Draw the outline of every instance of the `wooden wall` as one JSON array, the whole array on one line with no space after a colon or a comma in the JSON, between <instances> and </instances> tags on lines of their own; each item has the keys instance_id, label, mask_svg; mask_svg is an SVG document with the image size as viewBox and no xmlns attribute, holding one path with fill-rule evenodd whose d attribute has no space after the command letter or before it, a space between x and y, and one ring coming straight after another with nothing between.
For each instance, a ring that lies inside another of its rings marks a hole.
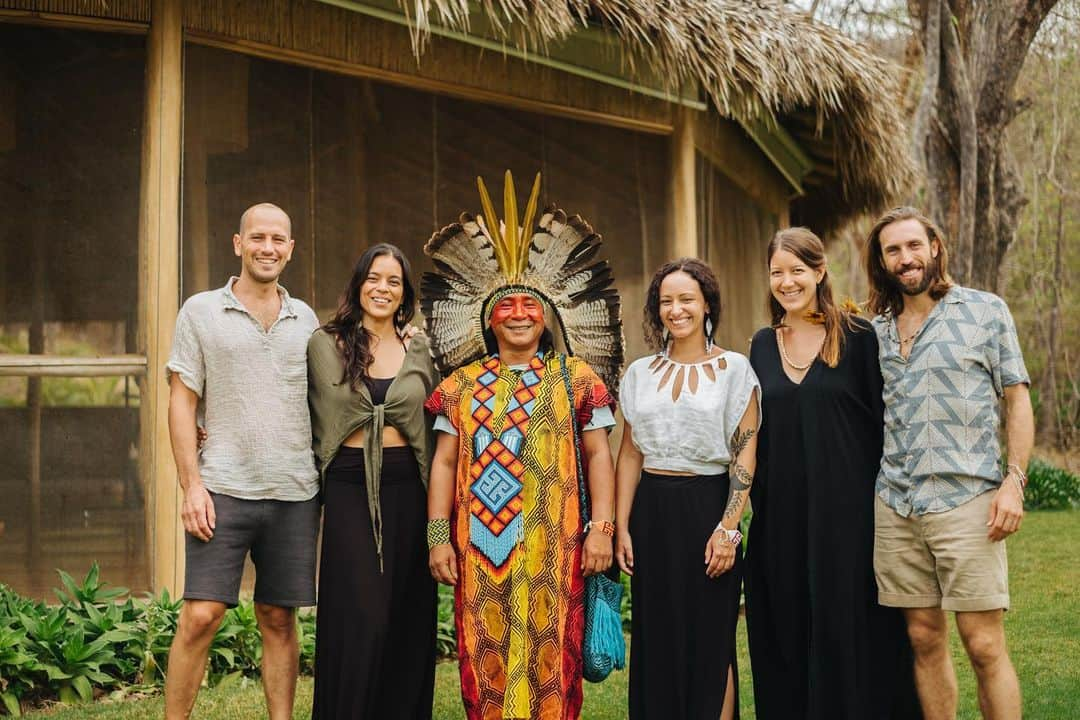
<instances>
[{"instance_id":1,"label":"wooden wall","mask_svg":"<svg viewBox=\"0 0 1080 720\"><path fill-rule=\"evenodd\" d=\"M667 175L661 168L649 182L649 203L661 208L662 219L616 221L640 224L641 247L621 247L615 262L625 294L624 317L631 359L642 352L640 316L646 282L660 262L681 255L700 255L713 264L722 280L726 307L722 342L744 353L746 337L762 323L765 280L762 237L787 221L787 192L784 183L745 133L717 115L678 108L659 100L449 40L432 38L422 58L416 60L407 28L320 3L283 0L0 0L0 21L147 32L146 104L143 133L139 231L139 353L145 356L147 372L141 383L140 436L140 476L147 495L147 532L154 589L178 589L183 572L182 529L179 523L179 495L168 442L167 393L162 367L171 343L172 325L181 298L181 157L207 159L212 152L246 147L250 139L239 129L223 147L212 136L183 135L184 42L411 88L420 91L547 116L557 116L612 127L653 134L649 141L667 142ZM184 195L198 206L187 211L204 217L209 197L192 197L190 187ZM605 151L626 161L623 143L605 141ZM549 131L573 133L572 124L553 123ZM618 233L608 234L597 218L589 217L616 244ZM353 151L348 162L357 167L365 161ZM217 285L209 274L194 281ZM192 66L188 72L205 74L209 68ZM587 191L587 184L574 188L575 196ZM203 246L213 238L192 237ZM628 268L638 268L638 276L628 277ZM558 198L569 207L573 198ZM714 211L702 214L706 202Z\"/></svg>"},{"instance_id":2,"label":"wooden wall","mask_svg":"<svg viewBox=\"0 0 1080 720\"><path fill-rule=\"evenodd\" d=\"M284 0L185 0L183 22L188 36L198 42L223 43L243 51L287 61L311 63L347 74L356 74L427 90L461 95L479 101L513 105L521 109L593 119L613 124L666 133L671 129L671 106L666 102L496 53L433 36L420 59L416 59L407 27L321 3Z\"/></svg>"}]
</instances>

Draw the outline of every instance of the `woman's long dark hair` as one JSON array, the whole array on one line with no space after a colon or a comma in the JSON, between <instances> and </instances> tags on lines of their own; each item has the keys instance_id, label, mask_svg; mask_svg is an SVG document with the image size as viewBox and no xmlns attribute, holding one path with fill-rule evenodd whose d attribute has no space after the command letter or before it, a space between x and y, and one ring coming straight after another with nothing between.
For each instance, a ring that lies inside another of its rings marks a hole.
<instances>
[{"instance_id":1,"label":"woman's long dark hair","mask_svg":"<svg viewBox=\"0 0 1080 720\"><path fill-rule=\"evenodd\" d=\"M367 277L375 259L381 256L392 256L399 264L402 271L402 301L394 317L394 327L401 334L415 314L416 296L408 260L396 246L386 243L379 243L369 248L361 255L347 284L337 310L332 319L323 326L323 330L336 337L338 346L344 360L343 383L347 383L355 390L368 379L368 370L375 359L370 344L372 334L362 326L364 313L359 298L359 292Z\"/></svg>"},{"instance_id":2,"label":"woman's long dark hair","mask_svg":"<svg viewBox=\"0 0 1080 720\"><path fill-rule=\"evenodd\" d=\"M659 314L660 286L665 277L675 272L681 271L691 276L698 284L709 311L707 317L712 323L712 338L715 342L715 335L719 328L721 312L721 303L719 283L711 268L700 259L685 257L664 264L655 273L648 288L644 310L643 329L647 344L654 350L660 352L664 351L664 327Z\"/></svg>"},{"instance_id":3,"label":"woman's long dark hair","mask_svg":"<svg viewBox=\"0 0 1080 720\"><path fill-rule=\"evenodd\" d=\"M815 234L805 227L793 227L779 230L768 245L766 263L770 263L776 251L783 250L792 254L814 271L826 270L821 280L816 286L817 313L827 333L818 357L830 367L836 367L843 352L845 336L843 328L854 329L855 325L850 312L836 305L827 272L824 242ZM781 327L786 312L769 289L768 304L773 327Z\"/></svg>"}]
</instances>

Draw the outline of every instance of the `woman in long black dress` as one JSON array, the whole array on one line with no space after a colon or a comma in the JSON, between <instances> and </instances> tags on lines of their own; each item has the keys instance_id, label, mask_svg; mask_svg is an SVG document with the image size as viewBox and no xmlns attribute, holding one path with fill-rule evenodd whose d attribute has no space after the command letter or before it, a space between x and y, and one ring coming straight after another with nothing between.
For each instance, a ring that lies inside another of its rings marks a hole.
<instances>
[{"instance_id":1,"label":"woman in long black dress","mask_svg":"<svg viewBox=\"0 0 1080 720\"><path fill-rule=\"evenodd\" d=\"M824 246L814 234L802 227L779 231L768 247L772 325L755 333L749 358L762 387L763 421L757 451L757 473L751 492L753 515L748 541L745 589L756 715L761 720L806 718L866 720L920 716L913 685L910 647L899 612L878 606L872 563L874 527L873 498L883 439L882 385L876 338L869 324L835 305L826 272Z\"/></svg>"},{"instance_id":2,"label":"woman in long black dress","mask_svg":"<svg viewBox=\"0 0 1080 720\"><path fill-rule=\"evenodd\" d=\"M395 246L381 243L368 249L359 259L335 318L314 333L308 347L309 396L315 449L323 474L324 517L318 593L313 719L332 720L384 719L431 720L434 678L436 591L427 567L426 526L426 482L432 450L431 424L422 406L436 379L426 337L407 335L416 302L407 260Z\"/></svg>"}]
</instances>

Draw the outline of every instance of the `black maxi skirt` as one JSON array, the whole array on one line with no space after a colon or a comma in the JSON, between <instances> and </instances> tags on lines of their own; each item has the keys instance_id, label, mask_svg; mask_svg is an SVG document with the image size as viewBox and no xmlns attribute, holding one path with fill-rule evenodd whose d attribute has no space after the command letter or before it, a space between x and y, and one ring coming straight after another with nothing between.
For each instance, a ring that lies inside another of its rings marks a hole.
<instances>
[{"instance_id":1,"label":"black maxi skirt","mask_svg":"<svg viewBox=\"0 0 1080 720\"><path fill-rule=\"evenodd\" d=\"M384 448L380 493L383 525L383 573L379 568L367 499L363 449L342 447L326 472L323 494L325 504L318 592L313 719L318 720L346 720L396 718L407 720L431 720L435 658L436 588L428 570L426 539L426 496L411 447Z\"/></svg>"},{"instance_id":2,"label":"black maxi skirt","mask_svg":"<svg viewBox=\"0 0 1080 720\"><path fill-rule=\"evenodd\" d=\"M631 579L632 606L629 708L630 720L718 720L723 703L729 666L734 674L735 714L738 718L737 672L735 650L735 635L739 609L742 551L737 547L734 567L714 580L705 575L705 545L722 516L728 497L729 475L669 476L643 471L633 502L629 527L634 549L634 573Z\"/></svg>"}]
</instances>

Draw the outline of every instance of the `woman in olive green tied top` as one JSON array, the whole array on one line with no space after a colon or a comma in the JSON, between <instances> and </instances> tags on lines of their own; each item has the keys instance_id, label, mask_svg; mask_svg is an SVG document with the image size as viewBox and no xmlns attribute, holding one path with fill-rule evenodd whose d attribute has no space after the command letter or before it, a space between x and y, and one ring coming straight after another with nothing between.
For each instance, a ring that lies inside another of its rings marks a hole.
<instances>
[{"instance_id":1,"label":"woman in olive green tied top","mask_svg":"<svg viewBox=\"0 0 1080 720\"><path fill-rule=\"evenodd\" d=\"M426 525L426 487L432 448L431 423L422 406L437 382L426 337L407 335L416 300L408 261L395 246L380 243L367 250L358 262L335 317L312 335L308 348L309 396L315 450L323 480L324 518L318 597L313 718L431 718L434 679L436 591L427 566Z\"/></svg>"}]
</instances>

